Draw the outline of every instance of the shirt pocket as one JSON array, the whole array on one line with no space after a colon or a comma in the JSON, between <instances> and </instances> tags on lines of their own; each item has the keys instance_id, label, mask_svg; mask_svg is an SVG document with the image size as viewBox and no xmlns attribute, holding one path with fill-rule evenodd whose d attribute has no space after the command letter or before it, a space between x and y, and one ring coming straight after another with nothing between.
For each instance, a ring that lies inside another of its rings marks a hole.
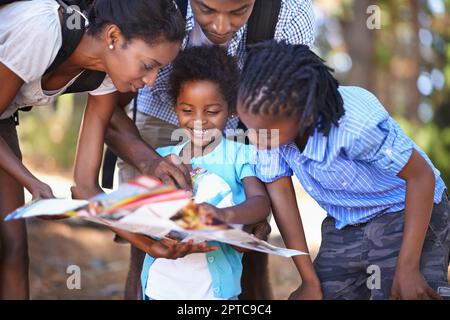
<instances>
[{"instance_id":1,"label":"shirt pocket","mask_svg":"<svg viewBox=\"0 0 450 320\"><path fill-rule=\"evenodd\" d=\"M335 160L332 164L322 168L319 166L315 167L312 173L313 178L325 189L332 190L352 190L355 180L357 176L357 172L358 168L355 162L351 160L339 158Z\"/></svg>"}]
</instances>

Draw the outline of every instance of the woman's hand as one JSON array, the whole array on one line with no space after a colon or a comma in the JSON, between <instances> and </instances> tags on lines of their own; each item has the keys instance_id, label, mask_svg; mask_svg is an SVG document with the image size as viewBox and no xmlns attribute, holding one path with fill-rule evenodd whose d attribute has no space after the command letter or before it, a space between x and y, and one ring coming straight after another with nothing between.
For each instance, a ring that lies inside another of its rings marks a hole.
<instances>
[{"instance_id":1,"label":"woman's hand","mask_svg":"<svg viewBox=\"0 0 450 320\"><path fill-rule=\"evenodd\" d=\"M103 192L103 190L99 187L88 187L72 186L71 189L72 198L75 199L87 199L92 197Z\"/></svg>"},{"instance_id":2,"label":"woman's hand","mask_svg":"<svg viewBox=\"0 0 450 320\"><path fill-rule=\"evenodd\" d=\"M55 198L51 189L48 185L36 179L31 183L27 189L31 194L32 196L32 200Z\"/></svg>"}]
</instances>

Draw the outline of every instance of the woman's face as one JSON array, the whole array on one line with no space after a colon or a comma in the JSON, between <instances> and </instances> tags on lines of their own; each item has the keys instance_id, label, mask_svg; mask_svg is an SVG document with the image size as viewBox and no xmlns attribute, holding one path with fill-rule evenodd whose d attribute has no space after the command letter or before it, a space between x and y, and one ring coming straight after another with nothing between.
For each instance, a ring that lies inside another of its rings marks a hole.
<instances>
[{"instance_id":1,"label":"woman's face","mask_svg":"<svg viewBox=\"0 0 450 320\"><path fill-rule=\"evenodd\" d=\"M179 52L181 44L180 42L170 42L162 40L150 45L144 41L139 39L134 39L127 41L122 37L117 37L116 40L108 39L107 51L104 58L105 70L110 77L119 92L135 92L146 85L151 86L153 85L160 69L173 61ZM113 48L108 47L113 43Z\"/></svg>"},{"instance_id":2,"label":"woman's face","mask_svg":"<svg viewBox=\"0 0 450 320\"><path fill-rule=\"evenodd\" d=\"M180 127L184 129L194 146L201 147L205 147L216 140L215 139L221 136L227 122L229 114L228 103L224 98L218 85L210 81L204 80L202 81L189 81L184 83L181 87L175 106L175 110L179 123Z\"/></svg>"},{"instance_id":3,"label":"woman's face","mask_svg":"<svg viewBox=\"0 0 450 320\"><path fill-rule=\"evenodd\" d=\"M214 44L219 45L229 42L233 36L240 28L246 24L250 16L254 6L255 0L191 0L191 6L195 19L208 39Z\"/></svg>"}]
</instances>

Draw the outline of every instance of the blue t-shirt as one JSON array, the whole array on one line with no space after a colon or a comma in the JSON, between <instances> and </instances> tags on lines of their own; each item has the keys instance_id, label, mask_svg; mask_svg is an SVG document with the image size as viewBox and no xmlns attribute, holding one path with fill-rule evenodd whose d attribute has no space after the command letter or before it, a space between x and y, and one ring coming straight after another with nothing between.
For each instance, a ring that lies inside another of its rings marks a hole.
<instances>
[{"instance_id":1,"label":"blue t-shirt","mask_svg":"<svg viewBox=\"0 0 450 320\"><path fill-rule=\"evenodd\" d=\"M253 147L223 138L218 146L212 151L204 156L191 158L192 169L199 167L217 175L226 181L232 191L232 195L234 204L238 205L246 200L245 191L243 184L243 178L248 177L255 176L254 170L251 163L255 153ZM228 299L236 296L241 293L241 288L240 281L242 273L242 264L241 262L242 254L238 252L229 245L217 242L210 242L211 245L218 246L219 250L207 252L206 257L212 281L214 296L218 298ZM145 256L141 278L144 298L145 296L145 290L149 270L155 259L148 255ZM156 150L163 157L170 155L170 154L179 155L184 146L191 141L174 146L161 147Z\"/></svg>"}]
</instances>

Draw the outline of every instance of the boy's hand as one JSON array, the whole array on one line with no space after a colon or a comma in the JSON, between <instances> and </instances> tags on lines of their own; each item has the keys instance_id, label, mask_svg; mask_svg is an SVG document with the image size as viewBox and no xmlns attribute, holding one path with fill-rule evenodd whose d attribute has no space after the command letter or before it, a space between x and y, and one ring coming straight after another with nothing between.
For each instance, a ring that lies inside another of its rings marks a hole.
<instances>
[{"instance_id":1,"label":"boy's hand","mask_svg":"<svg viewBox=\"0 0 450 320\"><path fill-rule=\"evenodd\" d=\"M243 229L246 232L252 234L259 239L264 240L266 241L271 231L271 227L269 223L268 223L266 219L262 221L254 224L249 225L245 225Z\"/></svg>"},{"instance_id":2,"label":"boy's hand","mask_svg":"<svg viewBox=\"0 0 450 320\"><path fill-rule=\"evenodd\" d=\"M442 300L441 296L431 288L425 280L422 274L418 270L412 271L404 271L398 270L394 277L392 286L390 299L397 300Z\"/></svg>"},{"instance_id":3,"label":"boy's hand","mask_svg":"<svg viewBox=\"0 0 450 320\"><path fill-rule=\"evenodd\" d=\"M189 240L188 242L181 242L169 239L163 239L156 242L152 247L150 254L155 258L176 259L184 257L189 254L196 253L203 253L216 250L219 248L215 246L208 246L206 242L204 242L197 244L193 244L193 240Z\"/></svg>"},{"instance_id":4,"label":"boy's hand","mask_svg":"<svg viewBox=\"0 0 450 320\"><path fill-rule=\"evenodd\" d=\"M291 293L290 297L289 295L289 300L322 300L323 298L323 294L320 285L320 283L313 283L305 282L300 285L298 289Z\"/></svg>"}]
</instances>

